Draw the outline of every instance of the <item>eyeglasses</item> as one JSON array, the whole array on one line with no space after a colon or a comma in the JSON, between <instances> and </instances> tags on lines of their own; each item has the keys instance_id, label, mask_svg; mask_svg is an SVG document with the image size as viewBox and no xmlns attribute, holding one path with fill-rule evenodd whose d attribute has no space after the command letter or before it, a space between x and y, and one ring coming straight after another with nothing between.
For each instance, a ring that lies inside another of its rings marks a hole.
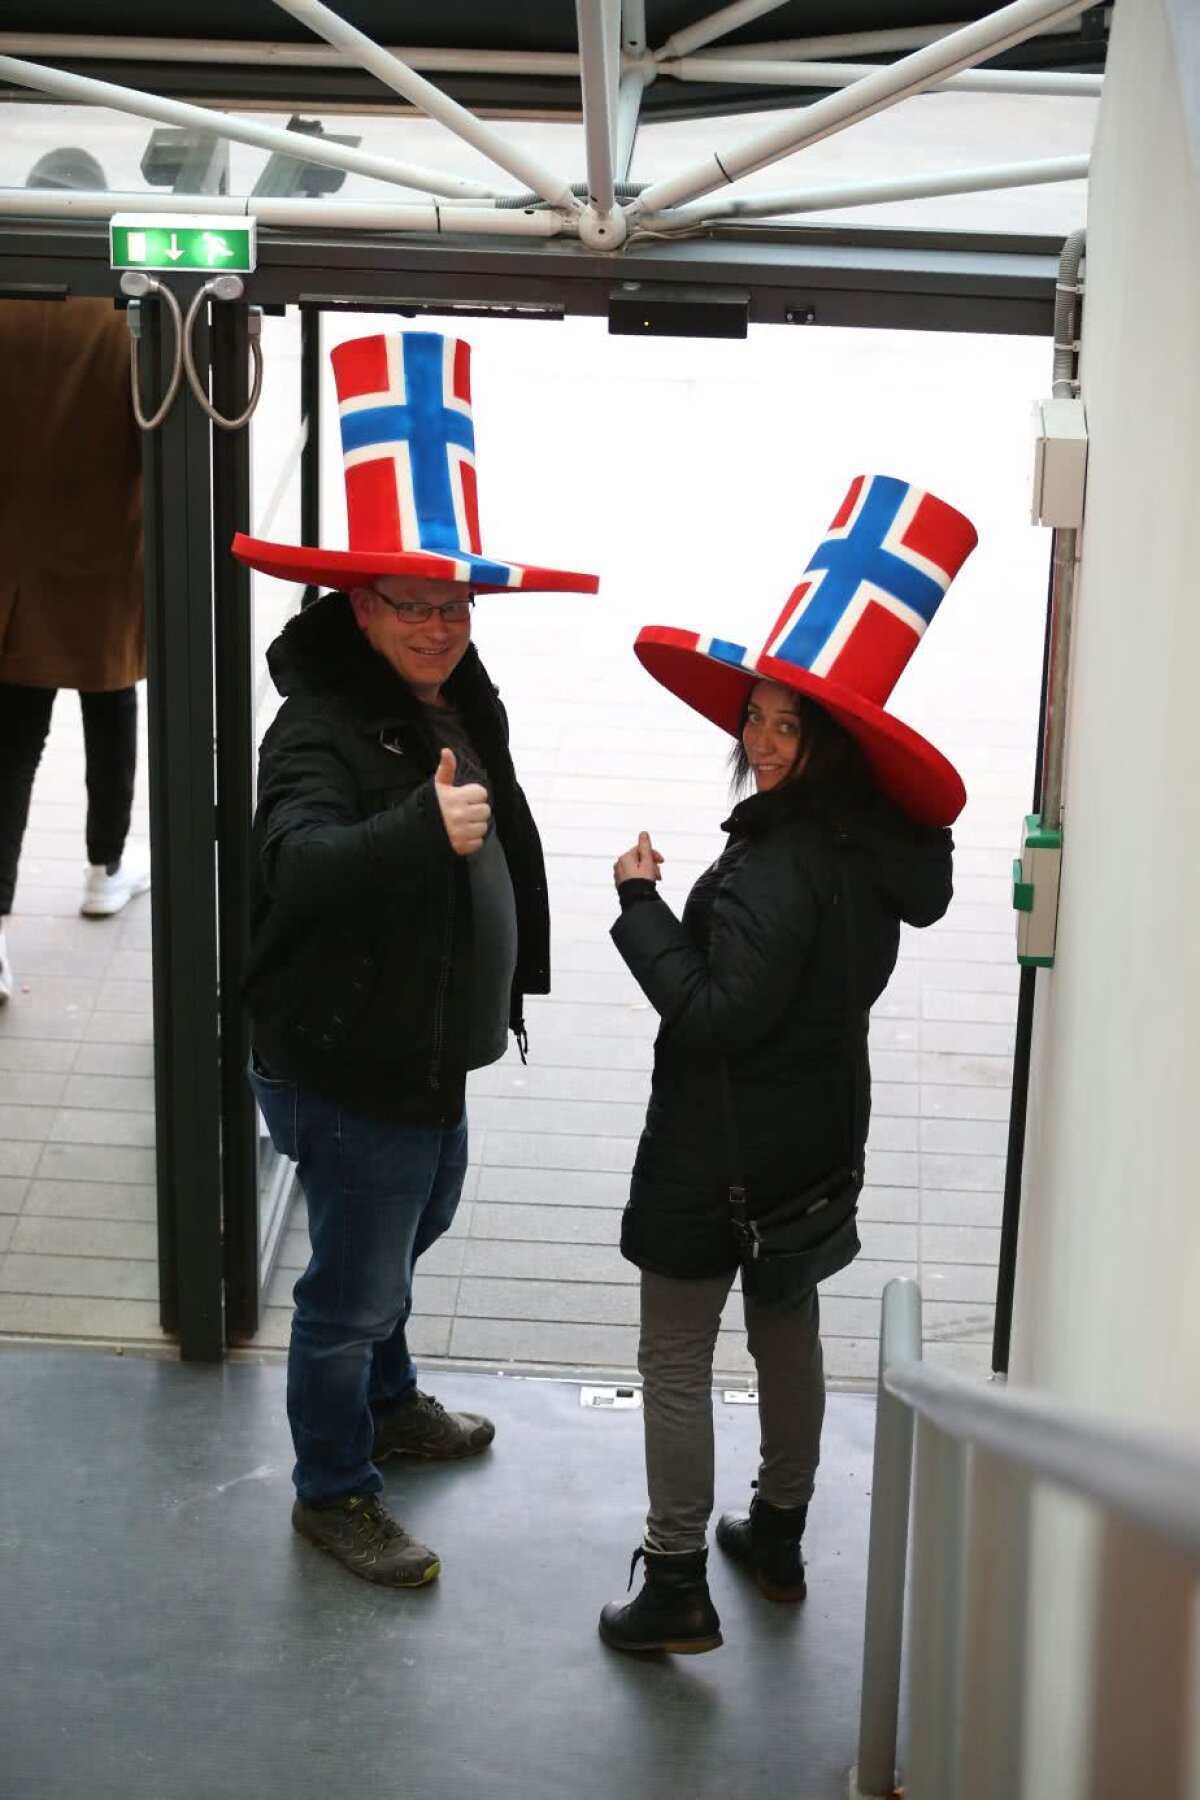
<instances>
[{"instance_id":1,"label":"eyeglasses","mask_svg":"<svg viewBox=\"0 0 1200 1800\"><path fill-rule=\"evenodd\" d=\"M465 622L469 619L474 603L474 596L438 604L417 600L405 599L394 601L375 588L371 588L370 592L401 620L407 623L425 623L436 613L445 623L454 624Z\"/></svg>"}]
</instances>

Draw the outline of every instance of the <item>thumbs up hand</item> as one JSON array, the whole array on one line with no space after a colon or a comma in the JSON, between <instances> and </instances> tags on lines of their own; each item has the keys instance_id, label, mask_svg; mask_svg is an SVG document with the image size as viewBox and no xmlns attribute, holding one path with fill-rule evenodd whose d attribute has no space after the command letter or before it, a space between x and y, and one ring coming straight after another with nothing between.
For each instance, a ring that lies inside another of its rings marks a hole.
<instances>
[{"instance_id":1,"label":"thumbs up hand","mask_svg":"<svg viewBox=\"0 0 1200 1800\"><path fill-rule=\"evenodd\" d=\"M656 881L661 880L661 867L664 860L663 855L654 848L649 834L644 831L639 834L637 845L619 857L614 865L614 883L619 886L624 879L645 879Z\"/></svg>"},{"instance_id":2,"label":"thumbs up hand","mask_svg":"<svg viewBox=\"0 0 1200 1800\"><path fill-rule=\"evenodd\" d=\"M491 817L486 788L475 782L460 787L454 785L458 765L454 752L443 747L434 777L434 793L437 799L448 841L455 854L465 856L477 853L485 839Z\"/></svg>"}]
</instances>

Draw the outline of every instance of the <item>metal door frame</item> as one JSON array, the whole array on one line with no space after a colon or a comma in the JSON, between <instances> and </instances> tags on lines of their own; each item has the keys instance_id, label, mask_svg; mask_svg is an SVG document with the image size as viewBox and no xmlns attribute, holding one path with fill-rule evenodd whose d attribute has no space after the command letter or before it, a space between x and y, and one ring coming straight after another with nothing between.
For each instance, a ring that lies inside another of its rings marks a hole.
<instances>
[{"instance_id":1,"label":"metal door frame","mask_svg":"<svg viewBox=\"0 0 1200 1800\"><path fill-rule=\"evenodd\" d=\"M152 892L156 1111L161 1315L186 1360L215 1360L256 1331L262 1294L257 1143L253 1101L243 1075L249 1039L239 995L248 941L249 831L253 757L250 576L226 554L234 528L250 529L249 443L246 434L215 430L186 391L145 449L151 835L156 862ZM443 241L395 244L361 234L272 233L260 238L260 267L247 280L244 303L222 305L197 334L197 360L223 413L245 404L246 304L302 310L301 400L309 426L301 467L303 537L319 537L319 314L342 310L469 316L606 316L613 293L638 280L684 297L717 289L745 294L749 322L1051 335L1059 242L972 234L782 227L772 234L729 227L701 239L633 246L618 262L570 244L529 248ZM0 223L0 296L54 299L71 294L116 295L104 228L93 221ZM146 368L156 367L161 390L164 351L155 303L147 303Z\"/></svg>"}]
</instances>

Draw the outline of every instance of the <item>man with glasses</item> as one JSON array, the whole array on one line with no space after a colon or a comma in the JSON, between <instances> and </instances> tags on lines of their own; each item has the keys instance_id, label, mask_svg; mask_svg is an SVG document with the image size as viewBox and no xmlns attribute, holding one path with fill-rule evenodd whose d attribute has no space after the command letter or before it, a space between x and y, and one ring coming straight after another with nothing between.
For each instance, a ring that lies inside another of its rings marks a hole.
<instances>
[{"instance_id":1,"label":"man with glasses","mask_svg":"<svg viewBox=\"0 0 1200 1800\"><path fill-rule=\"evenodd\" d=\"M288 1370L288 1409L296 1455L294 1529L364 1579L394 1587L424 1586L440 1572L437 1554L403 1530L383 1507L380 1465L397 1458L460 1460L487 1450L495 1428L481 1415L449 1412L419 1388L406 1337L415 1264L452 1223L467 1166L466 1074L503 1056L510 1029L524 1052L523 996L549 991L549 917L541 842L509 756L506 713L470 639L475 592L502 611L504 588L596 588L595 577L494 561L479 550L466 346L428 333L405 333L344 343L332 354L341 408L351 546L346 552L270 544L238 535L233 552L258 570L336 589L295 615L267 653L283 705L261 743L247 997L252 1025L251 1081L276 1148L297 1161L313 1255L297 1285Z\"/></svg>"}]
</instances>

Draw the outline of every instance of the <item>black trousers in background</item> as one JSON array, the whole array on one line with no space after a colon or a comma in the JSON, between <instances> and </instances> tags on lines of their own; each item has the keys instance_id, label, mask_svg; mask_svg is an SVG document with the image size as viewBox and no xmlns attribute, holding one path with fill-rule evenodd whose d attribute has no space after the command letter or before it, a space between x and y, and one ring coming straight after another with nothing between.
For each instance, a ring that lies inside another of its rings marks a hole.
<instances>
[{"instance_id":1,"label":"black trousers in background","mask_svg":"<svg viewBox=\"0 0 1200 1800\"><path fill-rule=\"evenodd\" d=\"M80 692L84 734L87 800L86 847L89 864L111 866L121 860L130 825L137 756L137 696L135 687L103 692ZM21 849L25 832L34 780L49 730L57 690L0 682L0 918L11 912Z\"/></svg>"}]
</instances>

